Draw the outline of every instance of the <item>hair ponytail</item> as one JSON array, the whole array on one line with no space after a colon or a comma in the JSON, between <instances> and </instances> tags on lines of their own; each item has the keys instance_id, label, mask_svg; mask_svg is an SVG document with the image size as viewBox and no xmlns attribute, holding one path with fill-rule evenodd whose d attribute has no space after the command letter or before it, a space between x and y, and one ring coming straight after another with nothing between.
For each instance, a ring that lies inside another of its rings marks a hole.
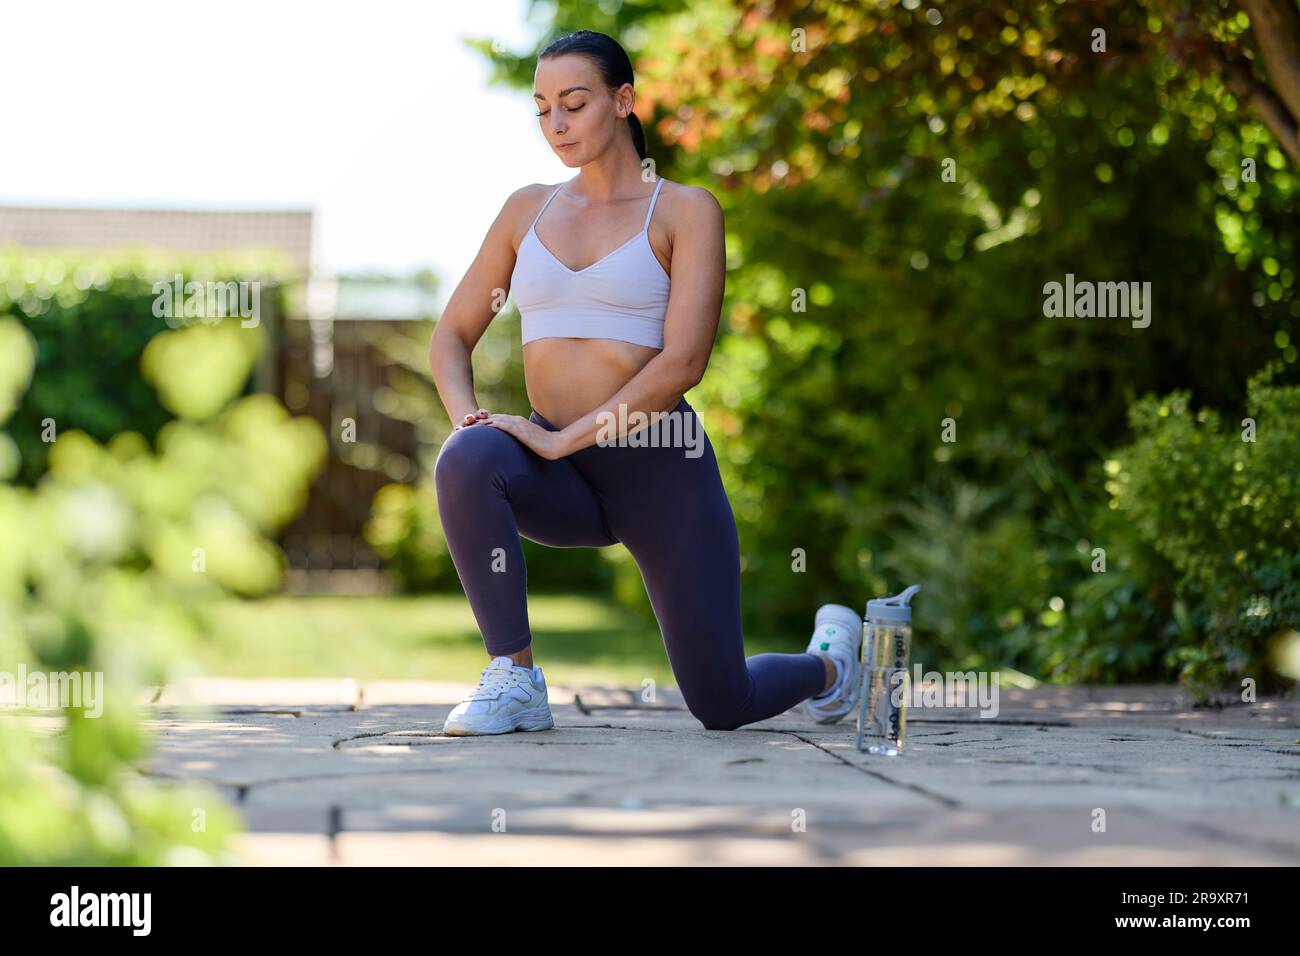
<instances>
[{"instance_id":1,"label":"hair ponytail","mask_svg":"<svg viewBox=\"0 0 1300 956\"><path fill-rule=\"evenodd\" d=\"M635 148L639 156L639 158L643 160L647 158L647 152L644 132L638 116L634 112L630 112L627 118L632 139Z\"/></svg>"}]
</instances>

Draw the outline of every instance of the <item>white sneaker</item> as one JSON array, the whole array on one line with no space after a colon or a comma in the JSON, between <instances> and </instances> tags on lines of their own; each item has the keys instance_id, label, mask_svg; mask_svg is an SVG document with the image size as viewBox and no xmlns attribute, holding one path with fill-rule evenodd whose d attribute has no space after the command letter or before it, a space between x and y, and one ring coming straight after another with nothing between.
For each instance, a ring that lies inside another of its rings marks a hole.
<instances>
[{"instance_id":1,"label":"white sneaker","mask_svg":"<svg viewBox=\"0 0 1300 956\"><path fill-rule=\"evenodd\" d=\"M532 669L515 665L509 656L496 656L482 671L478 686L464 696L448 716L442 734L454 736L509 733L516 730L533 731L550 729L555 725L549 707L547 689L541 667L536 665Z\"/></svg>"},{"instance_id":2,"label":"white sneaker","mask_svg":"<svg viewBox=\"0 0 1300 956\"><path fill-rule=\"evenodd\" d=\"M832 658L838 666L838 680L825 695L806 699L803 703L804 712L817 723L834 723L852 711L857 703L861 673L861 648L863 620L851 607L835 604L825 604L815 614L815 628L806 652Z\"/></svg>"}]
</instances>

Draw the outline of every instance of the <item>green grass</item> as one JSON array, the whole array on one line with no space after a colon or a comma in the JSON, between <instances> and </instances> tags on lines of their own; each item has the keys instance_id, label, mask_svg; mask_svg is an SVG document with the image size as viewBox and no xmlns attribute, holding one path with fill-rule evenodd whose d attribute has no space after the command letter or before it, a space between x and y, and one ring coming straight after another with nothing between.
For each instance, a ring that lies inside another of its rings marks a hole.
<instances>
[{"instance_id":1,"label":"green grass","mask_svg":"<svg viewBox=\"0 0 1300 956\"><path fill-rule=\"evenodd\" d=\"M409 679L473 681L489 659L467 600L460 594L423 596L324 596L276 597L255 601L225 601L205 608L212 629L197 652L197 664L207 675L235 677L350 677L356 679ZM641 620L608 601L584 595L540 594L528 597L534 658L545 670L549 684L609 683L637 687L647 677L659 684L675 684L657 624ZM746 636L746 653L803 651L807 638Z\"/></svg>"}]
</instances>

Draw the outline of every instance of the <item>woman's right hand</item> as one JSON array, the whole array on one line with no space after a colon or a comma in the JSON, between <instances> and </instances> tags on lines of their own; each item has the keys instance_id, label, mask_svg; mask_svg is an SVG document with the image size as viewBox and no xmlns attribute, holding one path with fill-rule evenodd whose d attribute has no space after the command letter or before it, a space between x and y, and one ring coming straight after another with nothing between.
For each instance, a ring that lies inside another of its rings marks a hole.
<instances>
[{"instance_id":1,"label":"woman's right hand","mask_svg":"<svg viewBox=\"0 0 1300 956\"><path fill-rule=\"evenodd\" d=\"M480 422L488 418L489 412L484 408L479 408L476 413L466 414L459 423L453 427L453 432L460 429Z\"/></svg>"}]
</instances>

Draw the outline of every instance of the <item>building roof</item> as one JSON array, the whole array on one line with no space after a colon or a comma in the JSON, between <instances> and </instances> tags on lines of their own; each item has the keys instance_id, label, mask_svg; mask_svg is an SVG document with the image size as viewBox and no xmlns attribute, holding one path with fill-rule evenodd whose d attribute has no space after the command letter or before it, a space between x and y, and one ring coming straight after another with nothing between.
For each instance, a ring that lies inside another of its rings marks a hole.
<instances>
[{"instance_id":1,"label":"building roof","mask_svg":"<svg viewBox=\"0 0 1300 956\"><path fill-rule=\"evenodd\" d=\"M284 251L305 275L311 269L313 213L309 210L216 210L26 206L0 205L0 245L12 244L29 248L90 248L146 245L179 251L204 252L266 246Z\"/></svg>"}]
</instances>

